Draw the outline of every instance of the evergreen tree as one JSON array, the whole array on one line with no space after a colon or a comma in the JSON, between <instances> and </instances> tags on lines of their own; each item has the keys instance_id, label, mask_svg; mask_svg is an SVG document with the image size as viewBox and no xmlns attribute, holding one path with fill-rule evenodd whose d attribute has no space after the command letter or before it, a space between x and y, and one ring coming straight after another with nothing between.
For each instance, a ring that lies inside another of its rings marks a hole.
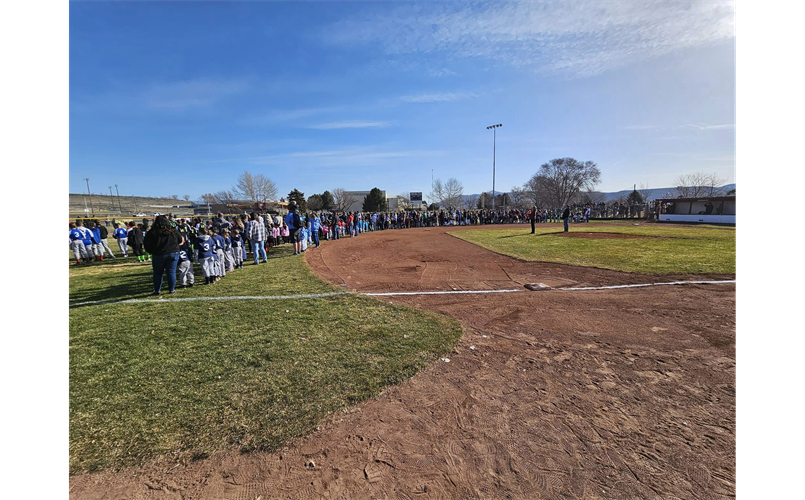
<instances>
[{"instance_id":1,"label":"evergreen tree","mask_svg":"<svg viewBox=\"0 0 805 500\"><path fill-rule=\"evenodd\" d=\"M299 190L295 188L288 195L288 202L295 202L299 208L300 213L307 213L307 208L306 201L303 193L299 191Z\"/></svg>"},{"instance_id":2,"label":"evergreen tree","mask_svg":"<svg viewBox=\"0 0 805 500\"><path fill-rule=\"evenodd\" d=\"M322 210L333 210L336 204L333 195L327 190L321 194L322 200L322 205L323 203Z\"/></svg>"},{"instance_id":3,"label":"evergreen tree","mask_svg":"<svg viewBox=\"0 0 805 500\"><path fill-rule=\"evenodd\" d=\"M366 212L383 212L387 211L387 201L382 191L375 187L369 193L364 199L362 209Z\"/></svg>"},{"instance_id":4,"label":"evergreen tree","mask_svg":"<svg viewBox=\"0 0 805 500\"><path fill-rule=\"evenodd\" d=\"M626 200L628 204L633 205L638 205L643 203L644 202L643 197L636 189L631 193L630 193Z\"/></svg>"},{"instance_id":5,"label":"evergreen tree","mask_svg":"<svg viewBox=\"0 0 805 500\"><path fill-rule=\"evenodd\" d=\"M322 195L318 194L314 194L307 198L307 208L314 212L322 210L323 206L323 202Z\"/></svg>"}]
</instances>

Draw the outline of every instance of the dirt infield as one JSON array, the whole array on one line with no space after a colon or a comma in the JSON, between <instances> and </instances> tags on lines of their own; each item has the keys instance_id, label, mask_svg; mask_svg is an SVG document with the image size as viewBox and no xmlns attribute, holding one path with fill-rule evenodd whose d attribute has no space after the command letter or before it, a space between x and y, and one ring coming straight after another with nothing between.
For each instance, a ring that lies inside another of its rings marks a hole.
<instances>
[{"instance_id":1,"label":"dirt infield","mask_svg":"<svg viewBox=\"0 0 805 500\"><path fill-rule=\"evenodd\" d=\"M306 253L307 261L320 276L350 291L378 292L524 289L516 293L393 296L380 299L432 310L458 318L466 332L457 350L405 382L347 412L331 416L318 431L276 453L222 453L183 466L159 460L136 469L71 477L70 498L501 498L727 498L735 496L735 284L719 284L571 291L560 288L632 284L693 279L735 279L731 276L650 276L553 264L529 263L499 255L450 236L442 227L373 233L327 243ZM553 288L547 291L525 291L523 285L539 281Z\"/></svg>"}]
</instances>

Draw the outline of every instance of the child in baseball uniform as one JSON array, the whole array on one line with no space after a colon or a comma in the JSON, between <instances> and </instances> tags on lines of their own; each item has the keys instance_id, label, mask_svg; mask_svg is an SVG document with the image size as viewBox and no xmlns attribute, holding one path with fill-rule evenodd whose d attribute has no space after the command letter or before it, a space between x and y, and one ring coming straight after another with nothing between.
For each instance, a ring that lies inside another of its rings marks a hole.
<instances>
[{"instance_id":1,"label":"child in baseball uniform","mask_svg":"<svg viewBox=\"0 0 805 500\"><path fill-rule=\"evenodd\" d=\"M230 238L234 263L234 268L242 268L244 259L244 240L240 232L240 228L235 227L232 232Z\"/></svg>"},{"instance_id":2,"label":"child in baseball uniform","mask_svg":"<svg viewBox=\"0 0 805 500\"><path fill-rule=\"evenodd\" d=\"M120 223L115 223L114 225L115 229L113 233L113 238L117 240L119 247L124 258L128 256L128 233L125 229L121 227Z\"/></svg>"},{"instance_id":3,"label":"child in baseball uniform","mask_svg":"<svg viewBox=\"0 0 805 500\"><path fill-rule=\"evenodd\" d=\"M209 285L215 283L215 261L217 257L215 250L215 243L207 233L207 230L202 226L198 231L199 237L194 241L194 246L196 253L196 259L201 266L203 274L205 278L205 284Z\"/></svg>"},{"instance_id":4,"label":"child in baseball uniform","mask_svg":"<svg viewBox=\"0 0 805 500\"><path fill-rule=\"evenodd\" d=\"M216 266L215 281L219 281L226 273L224 251L225 243L217 228L213 227L211 239L214 240L216 257Z\"/></svg>"},{"instance_id":5,"label":"child in baseball uniform","mask_svg":"<svg viewBox=\"0 0 805 500\"><path fill-rule=\"evenodd\" d=\"M76 265L80 265L84 260L84 263L89 262L89 255L83 241L84 235L75 223L70 223L69 227L70 227L69 235L70 241L70 247L74 254ZM79 225L81 224L79 220Z\"/></svg>"},{"instance_id":6,"label":"child in baseball uniform","mask_svg":"<svg viewBox=\"0 0 805 500\"><path fill-rule=\"evenodd\" d=\"M82 236L82 241L85 247L85 251L87 255L87 259L86 262L89 262L93 260L93 239L92 232L88 228L84 227L82 222L80 220L77 224L77 229L81 232Z\"/></svg>"},{"instance_id":7,"label":"child in baseball uniform","mask_svg":"<svg viewBox=\"0 0 805 500\"><path fill-rule=\"evenodd\" d=\"M177 269L177 275L178 281L181 287L194 287L194 275L193 262L194 258L192 249L188 240L184 240L184 243L180 246L179 259Z\"/></svg>"},{"instance_id":8,"label":"child in baseball uniform","mask_svg":"<svg viewBox=\"0 0 805 500\"><path fill-rule=\"evenodd\" d=\"M225 265L225 271L230 272L234 271L235 266L234 261L234 253L229 229L222 229L222 235L224 243L224 247L223 249Z\"/></svg>"}]
</instances>

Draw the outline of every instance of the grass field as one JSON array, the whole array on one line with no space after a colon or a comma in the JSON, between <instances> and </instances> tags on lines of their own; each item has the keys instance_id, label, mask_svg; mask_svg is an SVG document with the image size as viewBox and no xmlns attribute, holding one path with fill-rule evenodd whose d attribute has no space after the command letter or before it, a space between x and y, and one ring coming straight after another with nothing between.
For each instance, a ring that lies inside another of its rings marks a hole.
<instances>
[{"instance_id":1,"label":"grass field","mask_svg":"<svg viewBox=\"0 0 805 500\"><path fill-rule=\"evenodd\" d=\"M310 431L326 416L378 394L384 387L406 379L457 343L462 331L457 321L447 317L346 293L317 299L173 301L169 299L250 296L279 296L344 292L314 276L301 258L291 256L290 245L273 250L269 263L237 270L215 285L184 289L156 303L151 300L151 265L128 258L70 267L70 473L118 468L166 455L181 461L204 457L214 451L229 448L273 450ZM529 228L456 230L450 234L490 250L521 259L653 274L735 274L735 229L709 226L675 226L592 223L571 225L571 233L616 233L629 238L566 237L556 226L538 228L535 236ZM149 300L135 303L114 303L132 299ZM204 283L197 265L196 283Z\"/></svg>"},{"instance_id":2,"label":"grass field","mask_svg":"<svg viewBox=\"0 0 805 500\"><path fill-rule=\"evenodd\" d=\"M616 233L630 238L602 238L566 237L561 228L537 226L535 235L530 234L530 226L525 226L521 229L491 229L463 230L451 232L453 236L498 253L528 261L537 261L651 274L735 274L736 258L735 228L711 226L666 226L655 224L628 225L624 224L585 223L570 225L570 233Z\"/></svg>"},{"instance_id":3,"label":"grass field","mask_svg":"<svg viewBox=\"0 0 805 500\"><path fill-rule=\"evenodd\" d=\"M151 290L151 266L130 258L70 268L70 473L124 467L165 455L181 460L200 458L225 447L272 450L311 430L327 415L378 394L386 386L404 380L454 346L462 334L458 322L448 317L348 294L316 299L242 300L76 305L80 302L147 298ZM292 257L289 245L273 251L269 263L237 270L215 285L180 290L169 298L306 294L341 291L315 277L300 257ZM197 269L196 284L204 281Z\"/></svg>"}]
</instances>

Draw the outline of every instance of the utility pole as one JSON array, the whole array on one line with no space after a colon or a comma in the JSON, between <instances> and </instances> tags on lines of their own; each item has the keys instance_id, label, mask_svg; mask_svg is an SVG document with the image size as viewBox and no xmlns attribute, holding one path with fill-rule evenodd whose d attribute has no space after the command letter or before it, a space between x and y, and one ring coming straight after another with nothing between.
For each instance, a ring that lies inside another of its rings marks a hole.
<instances>
[{"instance_id":1,"label":"utility pole","mask_svg":"<svg viewBox=\"0 0 805 500\"><path fill-rule=\"evenodd\" d=\"M496 149L495 151L496 145L496 128L502 127L501 123L486 127L493 130L493 179L492 202L492 211L495 207L495 169Z\"/></svg>"},{"instance_id":2,"label":"utility pole","mask_svg":"<svg viewBox=\"0 0 805 500\"><path fill-rule=\"evenodd\" d=\"M110 200L112 211L114 210L114 196L112 190L112 185L108 186L108 187L110 191Z\"/></svg>"},{"instance_id":3,"label":"utility pole","mask_svg":"<svg viewBox=\"0 0 805 500\"><path fill-rule=\"evenodd\" d=\"M90 187L89 186L89 178L84 178L87 184L88 193L89 197L90 206L92 213L93 217L94 215L94 207L92 203Z\"/></svg>"},{"instance_id":4,"label":"utility pole","mask_svg":"<svg viewBox=\"0 0 805 500\"><path fill-rule=\"evenodd\" d=\"M122 213L123 215L121 200L120 202L120 197L119 193L118 186L119 185L115 184L115 187L118 199L119 207L122 216Z\"/></svg>"}]
</instances>

